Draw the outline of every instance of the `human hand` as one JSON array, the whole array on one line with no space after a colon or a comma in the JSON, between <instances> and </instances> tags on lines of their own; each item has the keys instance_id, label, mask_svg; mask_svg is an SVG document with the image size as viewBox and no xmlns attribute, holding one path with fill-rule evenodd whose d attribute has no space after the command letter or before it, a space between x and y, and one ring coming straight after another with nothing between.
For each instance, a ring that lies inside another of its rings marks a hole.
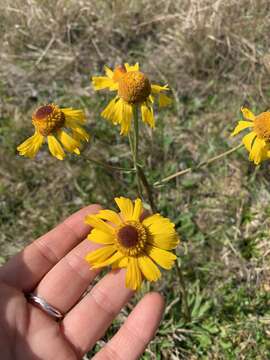
<instances>
[{"instance_id":1,"label":"human hand","mask_svg":"<svg viewBox=\"0 0 270 360\"><path fill-rule=\"evenodd\" d=\"M28 246L0 269L0 348L1 358L6 360L13 359L47 359L68 360L79 359L94 346L97 340L102 337L112 321L134 293L125 287L125 269L113 271L103 277L91 290L86 296L81 297L99 271L90 269L83 256L98 247L85 238L91 228L83 223L86 214L99 212L99 205L91 205L79 211L68 218L61 224ZM156 331L162 316L164 305L163 298L157 293L151 293L144 296L129 316L125 323L116 334L93 359L97 360L118 359L137 359L144 350ZM31 292L42 298L65 315L62 321L57 322L44 311L28 302L24 296Z\"/></svg>"}]
</instances>

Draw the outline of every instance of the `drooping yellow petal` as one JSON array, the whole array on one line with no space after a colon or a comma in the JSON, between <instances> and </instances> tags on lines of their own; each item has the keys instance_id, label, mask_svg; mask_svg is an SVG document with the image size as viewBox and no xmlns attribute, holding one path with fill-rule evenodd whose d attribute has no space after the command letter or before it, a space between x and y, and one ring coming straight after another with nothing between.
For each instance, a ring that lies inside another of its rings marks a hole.
<instances>
[{"instance_id":1,"label":"drooping yellow petal","mask_svg":"<svg viewBox=\"0 0 270 360\"><path fill-rule=\"evenodd\" d=\"M88 234L87 238L91 241L95 243L97 243L105 245L110 245L114 243L114 236L110 233L99 230L101 229L95 228Z\"/></svg>"},{"instance_id":2,"label":"drooping yellow petal","mask_svg":"<svg viewBox=\"0 0 270 360\"><path fill-rule=\"evenodd\" d=\"M131 125L132 115L132 105L129 104L125 102L121 99L120 102L121 106L122 104L121 115L121 121L120 119L121 126L121 130L120 134L122 135L126 135L129 133Z\"/></svg>"},{"instance_id":3,"label":"drooping yellow petal","mask_svg":"<svg viewBox=\"0 0 270 360\"><path fill-rule=\"evenodd\" d=\"M236 135L243 130L247 128L255 126L254 125L254 123L249 121L244 121L240 120L232 133L231 136L235 136Z\"/></svg>"},{"instance_id":4,"label":"drooping yellow petal","mask_svg":"<svg viewBox=\"0 0 270 360\"><path fill-rule=\"evenodd\" d=\"M159 269L149 257L145 255L141 255L143 256L138 257L138 260L140 269L147 280L152 281L156 281L160 278L161 274Z\"/></svg>"},{"instance_id":5,"label":"drooping yellow petal","mask_svg":"<svg viewBox=\"0 0 270 360\"><path fill-rule=\"evenodd\" d=\"M85 259L91 266L96 268L105 261L112 255L117 251L116 246L112 245L108 245L110 246L105 246L89 253L86 255Z\"/></svg>"},{"instance_id":6,"label":"drooping yellow petal","mask_svg":"<svg viewBox=\"0 0 270 360\"><path fill-rule=\"evenodd\" d=\"M266 145L265 140L261 139L260 139L257 137L254 142L251 149L249 157L249 159L255 163L255 165L258 165L262 160L265 155L265 147Z\"/></svg>"},{"instance_id":7,"label":"drooping yellow petal","mask_svg":"<svg viewBox=\"0 0 270 360\"><path fill-rule=\"evenodd\" d=\"M146 252L148 256L154 260L157 264L163 268L168 270L171 269L176 259L176 255L168 251L152 246L148 245L146 248Z\"/></svg>"},{"instance_id":8,"label":"drooping yellow petal","mask_svg":"<svg viewBox=\"0 0 270 360\"><path fill-rule=\"evenodd\" d=\"M78 156L80 153L80 148L79 150L80 144L80 143L69 135L64 131L63 130L59 130L57 133L58 138L61 142L67 151L76 153Z\"/></svg>"},{"instance_id":9,"label":"drooping yellow petal","mask_svg":"<svg viewBox=\"0 0 270 360\"><path fill-rule=\"evenodd\" d=\"M117 197L114 199L119 208L121 212L121 214L125 221L127 221L132 220L133 216L133 204L131 200L127 198L123 197Z\"/></svg>"},{"instance_id":10,"label":"drooping yellow petal","mask_svg":"<svg viewBox=\"0 0 270 360\"><path fill-rule=\"evenodd\" d=\"M128 261L128 264L126 276L126 287L127 287L133 290L137 290L140 288L142 280L141 272L139 267L137 258L130 257Z\"/></svg>"},{"instance_id":11,"label":"drooping yellow petal","mask_svg":"<svg viewBox=\"0 0 270 360\"><path fill-rule=\"evenodd\" d=\"M65 154L61 145L54 135L48 135L47 139L48 141L48 146L50 151L53 156L60 160L63 160L65 156Z\"/></svg>"},{"instance_id":12,"label":"drooping yellow petal","mask_svg":"<svg viewBox=\"0 0 270 360\"><path fill-rule=\"evenodd\" d=\"M30 158L34 158L44 141L44 137L40 134L41 133L35 132L35 134L30 137L17 147L17 149L20 155L26 156Z\"/></svg>"},{"instance_id":13,"label":"drooping yellow petal","mask_svg":"<svg viewBox=\"0 0 270 360\"><path fill-rule=\"evenodd\" d=\"M114 82L111 77L92 77L92 84L94 88L96 91L104 89L108 89L112 91L117 90L118 88L118 83Z\"/></svg>"},{"instance_id":14,"label":"drooping yellow petal","mask_svg":"<svg viewBox=\"0 0 270 360\"><path fill-rule=\"evenodd\" d=\"M254 138L255 140L256 135L257 134L253 131L243 137L242 141L246 148L250 153L252 145Z\"/></svg>"},{"instance_id":15,"label":"drooping yellow petal","mask_svg":"<svg viewBox=\"0 0 270 360\"><path fill-rule=\"evenodd\" d=\"M124 64L127 72L135 71L139 71L139 64L138 62L134 65L130 65L127 63Z\"/></svg>"},{"instance_id":16,"label":"drooping yellow petal","mask_svg":"<svg viewBox=\"0 0 270 360\"><path fill-rule=\"evenodd\" d=\"M142 120L146 123L152 128L156 127L155 126L155 123L153 109L152 105L149 104L149 101L148 103L144 102L143 104L142 102L141 108Z\"/></svg>"},{"instance_id":17,"label":"drooping yellow petal","mask_svg":"<svg viewBox=\"0 0 270 360\"><path fill-rule=\"evenodd\" d=\"M147 242L148 244L153 245L162 249L166 250L170 250L175 248L179 244L179 239L174 227L174 225L169 219L165 218L158 214L153 214L155 215L150 216L143 220L143 225L147 228L149 235Z\"/></svg>"},{"instance_id":18,"label":"drooping yellow petal","mask_svg":"<svg viewBox=\"0 0 270 360\"><path fill-rule=\"evenodd\" d=\"M154 94L158 94L162 91L168 91L169 89L169 88L167 84L163 86L155 85L157 84L152 84L151 87L151 92Z\"/></svg>"},{"instance_id":19,"label":"drooping yellow petal","mask_svg":"<svg viewBox=\"0 0 270 360\"><path fill-rule=\"evenodd\" d=\"M159 107L164 107L168 106L172 103L172 99L166 95L161 93L160 92L159 99Z\"/></svg>"},{"instance_id":20,"label":"drooping yellow petal","mask_svg":"<svg viewBox=\"0 0 270 360\"><path fill-rule=\"evenodd\" d=\"M72 137L76 140L80 142L80 141L84 141L88 142L90 137L90 136L85 129L73 122L69 120L67 121L66 122L66 127L70 128L72 130ZM73 135L74 135L76 136L73 137Z\"/></svg>"},{"instance_id":21,"label":"drooping yellow petal","mask_svg":"<svg viewBox=\"0 0 270 360\"><path fill-rule=\"evenodd\" d=\"M66 122L67 122L70 124L78 125L79 124L85 124L86 120L85 112L82 110L75 109L71 108L63 108L60 110L64 113Z\"/></svg>"},{"instance_id":22,"label":"drooping yellow petal","mask_svg":"<svg viewBox=\"0 0 270 360\"><path fill-rule=\"evenodd\" d=\"M102 262L97 262L96 265L93 265L92 268L98 268L107 266L112 265L117 262L120 261L123 257L123 255L118 251L117 251L110 257L104 261Z\"/></svg>"},{"instance_id":23,"label":"drooping yellow petal","mask_svg":"<svg viewBox=\"0 0 270 360\"><path fill-rule=\"evenodd\" d=\"M96 228L102 231L111 235L115 235L115 231L112 226L100 219L95 215L87 215L85 219L85 223L89 225L93 228Z\"/></svg>"},{"instance_id":24,"label":"drooping yellow petal","mask_svg":"<svg viewBox=\"0 0 270 360\"><path fill-rule=\"evenodd\" d=\"M241 111L244 117L249 120L253 121L255 120L255 116L248 108L242 107L241 106Z\"/></svg>"},{"instance_id":25,"label":"drooping yellow petal","mask_svg":"<svg viewBox=\"0 0 270 360\"><path fill-rule=\"evenodd\" d=\"M136 199L134 203L134 208L132 218L132 220L139 221L140 217L142 213L143 208L141 199Z\"/></svg>"},{"instance_id":26,"label":"drooping yellow petal","mask_svg":"<svg viewBox=\"0 0 270 360\"><path fill-rule=\"evenodd\" d=\"M115 115L120 111L118 110L120 103L120 99L117 97L116 97L110 101L106 108L102 111L101 116L106 119L111 121L114 124L118 124L120 121L120 117Z\"/></svg>"},{"instance_id":27,"label":"drooping yellow petal","mask_svg":"<svg viewBox=\"0 0 270 360\"><path fill-rule=\"evenodd\" d=\"M95 216L101 219L106 220L116 225L120 225L122 222L121 218L119 216L115 211L109 210L100 210L98 214Z\"/></svg>"}]
</instances>

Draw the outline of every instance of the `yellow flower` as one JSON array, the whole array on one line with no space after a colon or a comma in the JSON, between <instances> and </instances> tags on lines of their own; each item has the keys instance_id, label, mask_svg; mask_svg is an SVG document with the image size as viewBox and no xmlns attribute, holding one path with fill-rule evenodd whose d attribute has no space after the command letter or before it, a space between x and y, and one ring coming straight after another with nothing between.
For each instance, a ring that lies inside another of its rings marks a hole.
<instances>
[{"instance_id":1,"label":"yellow flower","mask_svg":"<svg viewBox=\"0 0 270 360\"><path fill-rule=\"evenodd\" d=\"M96 215L88 215L85 222L93 228L87 239L104 246L86 255L86 259L90 264L92 268L100 268L111 264L113 269L120 268L127 268L126 279L126 286L134 290L139 289L144 276L148 281L157 281L161 275L158 265L165 269L171 269L177 256L168 251L175 248L178 244L179 240L173 224L168 218L164 218L159 214L154 214L142 220L141 216L143 211L142 203L140 199L136 199L134 203L129 199L122 197L114 199L120 209L120 213L110 210L102 210Z\"/></svg>"},{"instance_id":2,"label":"yellow flower","mask_svg":"<svg viewBox=\"0 0 270 360\"><path fill-rule=\"evenodd\" d=\"M29 138L17 147L19 154L33 159L46 139L47 139L49 149L52 155L58 159L63 160L65 156L65 153L61 145L62 144L67 151L77 153L79 156L81 141L89 141L89 134L80 126L85 124L85 115L83 111L70 108L64 108L60 109L56 104L48 104L38 108L32 115L32 122L35 128L35 134ZM67 132L63 129L70 129L70 133Z\"/></svg>"},{"instance_id":3,"label":"yellow flower","mask_svg":"<svg viewBox=\"0 0 270 360\"><path fill-rule=\"evenodd\" d=\"M92 83L95 90L109 89L111 91L118 91L117 95L108 105L100 115L114 124L121 124L121 134L128 134L131 124L134 106L139 106L141 111L142 120L154 129L155 123L153 108L154 99L157 98L160 107L168 106L171 102L171 99L163 93L169 90L168 85L162 86L151 84L147 76L139 70L139 64L137 63L131 67L127 62L125 65L116 67L113 71L105 66L105 70L106 76L100 77L92 77Z\"/></svg>"},{"instance_id":4,"label":"yellow flower","mask_svg":"<svg viewBox=\"0 0 270 360\"><path fill-rule=\"evenodd\" d=\"M231 135L232 136L236 135L243 130L247 128L251 128L251 132L243 137L242 141L246 148L250 153L248 158L256 164L256 165L270 157L270 111L264 112L256 116L248 109L242 107L241 110L244 117L247 121L239 120L238 124Z\"/></svg>"}]
</instances>

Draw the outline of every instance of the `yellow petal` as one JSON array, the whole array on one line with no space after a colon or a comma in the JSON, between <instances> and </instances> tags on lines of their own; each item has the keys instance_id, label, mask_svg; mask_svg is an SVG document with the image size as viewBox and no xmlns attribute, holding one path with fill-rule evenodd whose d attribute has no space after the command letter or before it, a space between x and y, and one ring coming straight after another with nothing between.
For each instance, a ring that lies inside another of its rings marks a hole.
<instances>
[{"instance_id":1,"label":"yellow petal","mask_svg":"<svg viewBox=\"0 0 270 360\"><path fill-rule=\"evenodd\" d=\"M231 136L235 136L236 135L243 130L247 128L255 126L254 125L254 123L249 121L244 121L240 120L238 123L238 124L231 135Z\"/></svg>"},{"instance_id":2,"label":"yellow petal","mask_svg":"<svg viewBox=\"0 0 270 360\"><path fill-rule=\"evenodd\" d=\"M176 227L169 219L165 218L158 214L153 214L155 215L150 216L143 220L143 225L147 228L149 236L148 237L147 243L155 246L165 250L170 250L175 248L179 244L179 239L174 227Z\"/></svg>"},{"instance_id":3,"label":"yellow petal","mask_svg":"<svg viewBox=\"0 0 270 360\"><path fill-rule=\"evenodd\" d=\"M106 220L116 225L120 225L122 222L121 218L119 216L115 211L109 210L100 210L98 214L95 216L101 219Z\"/></svg>"},{"instance_id":4,"label":"yellow petal","mask_svg":"<svg viewBox=\"0 0 270 360\"><path fill-rule=\"evenodd\" d=\"M80 143L69 135L64 131L63 130L59 130L57 133L58 138L61 142L67 151L72 152L73 152L79 155L80 154L80 150L79 149Z\"/></svg>"},{"instance_id":5,"label":"yellow petal","mask_svg":"<svg viewBox=\"0 0 270 360\"><path fill-rule=\"evenodd\" d=\"M172 99L166 95L161 93L159 96L159 107L164 107L168 106L172 103Z\"/></svg>"},{"instance_id":6,"label":"yellow petal","mask_svg":"<svg viewBox=\"0 0 270 360\"><path fill-rule=\"evenodd\" d=\"M48 135L47 140L48 138L48 146L50 151L53 156L60 160L63 160L65 156L65 154L60 143L59 142L53 135Z\"/></svg>"},{"instance_id":7,"label":"yellow petal","mask_svg":"<svg viewBox=\"0 0 270 360\"><path fill-rule=\"evenodd\" d=\"M141 106L142 120L149 125L149 126L153 128L155 127L155 123L153 111L153 107L148 103L148 104L144 102Z\"/></svg>"},{"instance_id":8,"label":"yellow petal","mask_svg":"<svg viewBox=\"0 0 270 360\"><path fill-rule=\"evenodd\" d=\"M89 141L90 136L85 129L80 126L69 121L66 121L66 127L70 128L72 131L72 137L79 142L82 141ZM73 136L74 135L76 136Z\"/></svg>"},{"instance_id":9,"label":"yellow petal","mask_svg":"<svg viewBox=\"0 0 270 360\"><path fill-rule=\"evenodd\" d=\"M100 90L108 88L109 90L113 91L118 89L118 83L114 82L111 78L107 77L92 77L92 84L94 88L95 91Z\"/></svg>"},{"instance_id":10,"label":"yellow petal","mask_svg":"<svg viewBox=\"0 0 270 360\"><path fill-rule=\"evenodd\" d=\"M134 290L138 290L140 287L142 282L142 278L140 269L138 264L138 260L136 258L130 257L128 263L127 271L126 276L126 287L131 289Z\"/></svg>"},{"instance_id":11,"label":"yellow petal","mask_svg":"<svg viewBox=\"0 0 270 360\"><path fill-rule=\"evenodd\" d=\"M120 210L123 217L125 221L132 220L133 218L133 204L131 200L127 198L123 197L118 197L114 199Z\"/></svg>"},{"instance_id":12,"label":"yellow petal","mask_svg":"<svg viewBox=\"0 0 270 360\"><path fill-rule=\"evenodd\" d=\"M85 223L89 225L93 228L95 228L99 229L99 230L114 236L115 232L113 228L107 223L100 219L95 215L87 215L85 219Z\"/></svg>"},{"instance_id":13,"label":"yellow petal","mask_svg":"<svg viewBox=\"0 0 270 360\"><path fill-rule=\"evenodd\" d=\"M106 74L108 78L112 79L114 74L112 70L108 67L105 65L104 68Z\"/></svg>"},{"instance_id":14,"label":"yellow petal","mask_svg":"<svg viewBox=\"0 0 270 360\"><path fill-rule=\"evenodd\" d=\"M106 260L102 262L98 262L97 265L94 265L93 268L98 268L107 266L112 265L117 262L123 258L123 255L118 251L116 252L110 257Z\"/></svg>"},{"instance_id":15,"label":"yellow petal","mask_svg":"<svg viewBox=\"0 0 270 360\"><path fill-rule=\"evenodd\" d=\"M163 268L168 270L171 269L177 256L172 253L165 250L161 249L151 246L148 245L146 248L147 255L154 260L157 264Z\"/></svg>"},{"instance_id":16,"label":"yellow petal","mask_svg":"<svg viewBox=\"0 0 270 360\"><path fill-rule=\"evenodd\" d=\"M112 265L112 269L125 268L128 266L128 259L129 258L125 257L124 258L119 260L119 261L114 262Z\"/></svg>"},{"instance_id":17,"label":"yellow petal","mask_svg":"<svg viewBox=\"0 0 270 360\"><path fill-rule=\"evenodd\" d=\"M139 265L140 269L147 280L152 281L156 281L160 278L161 274L159 269L158 268L151 259L147 256L143 255L138 258Z\"/></svg>"},{"instance_id":18,"label":"yellow petal","mask_svg":"<svg viewBox=\"0 0 270 360\"><path fill-rule=\"evenodd\" d=\"M122 107L123 108L119 109L120 114L118 115L120 116L121 130L120 134L122 135L126 135L129 133L131 125L132 115L132 105L129 104L125 102L122 99L119 101Z\"/></svg>"},{"instance_id":19,"label":"yellow petal","mask_svg":"<svg viewBox=\"0 0 270 360\"><path fill-rule=\"evenodd\" d=\"M151 92L154 94L158 94L162 91L168 91L169 89L168 85L163 86L155 85L157 84L152 84L151 87Z\"/></svg>"},{"instance_id":20,"label":"yellow petal","mask_svg":"<svg viewBox=\"0 0 270 360\"><path fill-rule=\"evenodd\" d=\"M105 119L109 120L115 125L120 123L120 117L116 115L119 113L119 109L122 105L121 104L121 100L117 97L115 97L115 98L111 100L104 110L102 111L101 116Z\"/></svg>"},{"instance_id":21,"label":"yellow petal","mask_svg":"<svg viewBox=\"0 0 270 360\"><path fill-rule=\"evenodd\" d=\"M17 147L17 149L20 155L26 156L30 158L36 157L35 156L43 143L44 139L44 137L40 134L37 132L35 132L35 134L26 140L21 144Z\"/></svg>"},{"instance_id":22,"label":"yellow petal","mask_svg":"<svg viewBox=\"0 0 270 360\"><path fill-rule=\"evenodd\" d=\"M249 159L252 161L254 161L255 165L258 165L262 160L265 155L265 150L264 152L266 145L265 140L261 139L260 139L257 137L254 142L252 146L252 148L250 152Z\"/></svg>"},{"instance_id":23,"label":"yellow petal","mask_svg":"<svg viewBox=\"0 0 270 360\"><path fill-rule=\"evenodd\" d=\"M138 62L134 65L130 65L127 63L124 64L127 72L134 71L139 71L139 64Z\"/></svg>"},{"instance_id":24,"label":"yellow petal","mask_svg":"<svg viewBox=\"0 0 270 360\"><path fill-rule=\"evenodd\" d=\"M256 133L253 131L243 137L242 141L248 151L251 151L252 144L255 137L256 137Z\"/></svg>"},{"instance_id":25,"label":"yellow petal","mask_svg":"<svg viewBox=\"0 0 270 360\"><path fill-rule=\"evenodd\" d=\"M249 120L254 121L255 119L255 115L247 108L241 107L241 111L244 117Z\"/></svg>"},{"instance_id":26,"label":"yellow petal","mask_svg":"<svg viewBox=\"0 0 270 360\"><path fill-rule=\"evenodd\" d=\"M101 231L100 229L96 228L95 228L91 230L87 237L92 242L101 244L106 245L114 244L114 238L112 234L107 232Z\"/></svg>"},{"instance_id":27,"label":"yellow petal","mask_svg":"<svg viewBox=\"0 0 270 360\"><path fill-rule=\"evenodd\" d=\"M60 110L64 113L65 117L65 121L69 123L70 124L78 125L79 124L85 124L86 120L85 112L82 110L70 108L63 108Z\"/></svg>"},{"instance_id":28,"label":"yellow petal","mask_svg":"<svg viewBox=\"0 0 270 360\"><path fill-rule=\"evenodd\" d=\"M113 245L108 245L110 246L105 246L89 253L86 255L85 260L93 267L99 267L98 264L101 264L109 258L112 254L116 252L116 247Z\"/></svg>"},{"instance_id":29,"label":"yellow petal","mask_svg":"<svg viewBox=\"0 0 270 360\"><path fill-rule=\"evenodd\" d=\"M142 213L143 207L142 208L142 203L141 199L136 199L134 203L134 208L132 218L132 220L139 221L140 217Z\"/></svg>"}]
</instances>

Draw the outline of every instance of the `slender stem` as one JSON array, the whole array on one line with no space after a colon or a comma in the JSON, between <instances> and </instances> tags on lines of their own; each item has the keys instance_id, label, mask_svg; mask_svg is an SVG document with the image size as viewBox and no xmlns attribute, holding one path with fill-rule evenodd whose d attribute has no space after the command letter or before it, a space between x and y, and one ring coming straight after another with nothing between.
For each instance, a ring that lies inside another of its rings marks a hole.
<instances>
[{"instance_id":1,"label":"slender stem","mask_svg":"<svg viewBox=\"0 0 270 360\"><path fill-rule=\"evenodd\" d=\"M113 170L125 172L134 172L134 169L129 168L125 168L113 166L109 164L105 163L102 162L94 159L90 157L87 157L82 154L80 156L87 161L92 163L98 166L100 166L109 170Z\"/></svg>"},{"instance_id":2,"label":"slender stem","mask_svg":"<svg viewBox=\"0 0 270 360\"><path fill-rule=\"evenodd\" d=\"M134 167L136 174L137 187L138 195L141 199L142 197L142 189L141 182L139 174L138 158L139 138L139 130L138 111L138 107L135 105L133 108L133 136L129 135L129 141L132 154L133 158Z\"/></svg>"},{"instance_id":3,"label":"slender stem","mask_svg":"<svg viewBox=\"0 0 270 360\"><path fill-rule=\"evenodd\" d=\"M188 299L187 292L185 285L184 277L180 266L178 262L179 261L176 261L176 265L179 281L180 290L182 298L181 299L182 308L185 319L189 323L191 319L191 315L188 303Z\"/></svg>"},{"instance_id":4,"label":"slender stem","mask_svg":"<svg viewBox=\"0 0 270 360\"><path fill-rule=\"evenodd\" d=\"M154 201L152 189L151 185L149 183L141 166L138 166L138 170L139 176L143 184L146 191L149 202L152 212L152 213L156 213L157 211L157 209Z\"/></svg>"},{"instance_id":5,"label":"slender stem","mask_svg":"<svg viewBox=\"0 0 270 360\"><path fill-rule=\"evenodd\" d=\"M131 149L133 156L134 166L136 173L137 182L138 190L139 195L141 196L142 192L141 184L142 184L146 192L149 204L153 213L157 212L157 209L155 205L153 194L153 190L147 179L147 178L142 167L138 162L139 139L139 127L138 110L138 106L134 106L133 109L134 124L133 131L133 139L129 135L129 140Z\"/></svg>"},{"instance_id":6,"label":"slender stem","mask_svg":"<svg viewBox=\"0 0 270 360\"><path fill-rule=\"evenodd\" d=\"M167 177L166 177L159 181L154 183L153 185L156 186L161 185L161 184L169 181L177 177L193 171L198 169L204 166L206 166L230 154L243 147L243 144L240 144L235 147L231 149L216 156L212 157L207 160L200 163L192 167L190 167L188 168L175 173Z\"/></svg>"}]
</instances>

